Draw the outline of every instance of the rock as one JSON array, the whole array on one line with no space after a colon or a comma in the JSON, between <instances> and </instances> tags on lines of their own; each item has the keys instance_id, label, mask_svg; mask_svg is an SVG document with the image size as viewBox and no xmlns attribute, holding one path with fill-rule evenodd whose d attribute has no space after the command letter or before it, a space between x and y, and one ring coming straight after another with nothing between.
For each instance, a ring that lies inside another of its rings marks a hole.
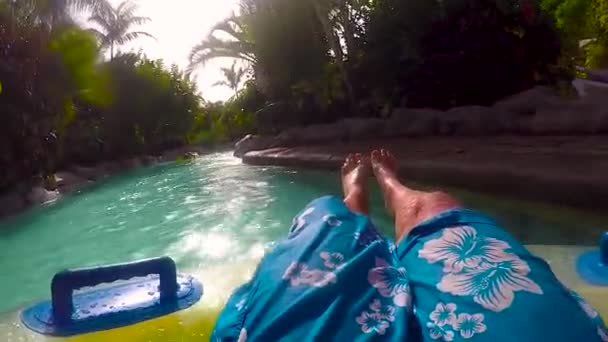
<instances>
[{"instance_id":1,"label":"rock","mask_svg":"<svg viewBox=\"0 0 608 342\"><path fill-rule=\"evenodd\" d=\"M500 111L510 112L522 115L534 115L539 108L555 108L560 106L565 100L560 98L554 90L550 88L542 86L539 86L499 101L491 107Z\"/></svg>"},{"instance_id":2,"label":"rock","mask_svg":"<svg viewBox=\"0 0 608 342\"><path fill-rule=\"evenodd\" d=\"M503 130L498 120L490 107L478 106L464 106L451 109L439 117L439 133L443 135L462 135L467 136L488 135L502 132Z\"/></svg>"},{"instance_id":3,"label":"rock","mask_svg":"<svg viewBox=\"0 0 608 342\"><path fill-rule=\"evenodd\" d=\"M148 155L146 156L141 157L141 161L144 166L148 166L153 165L159 162L159 158L152 156Z\"/></svg>"},{"instance_id":4,"label":"rock","mask_svg":"<svg viewBox=\"0 0 608 342\"><path fill-rule=\"evenodd\" d=\"M349 119L344 119L339 121L332 129L331 136L344 138L350 141L355 141L363 139L380 138L384 135L385 122L384 120L375 118L353 118ZM335 141L340 139L331 139Z\"/></svg>"},{"instance_id":5,"label":"rock","mask_svg":"<svg viewBox=\"0 0 608 342\"><path fill-rule=\"evenodd\" d=\"M61 171L56 173L55 177L57 182L58 190L63 193L75 190L91 183L91 181L76 174L65 171Z\"/></svg>"},{"instance_id":6,"label":"rock","mask_svg":"<svg viewBox=\"0 0 608 342\"><path fill-rule=\"evenodd\" d=\"M101 171L97 168L93 167L87 167L75 165L75 166L70 167L70 171L72 171L78 177L90 180L96 180L104 177L104 172L99 172ZM69 174L68 177L69 179Z\"/></svg>"},{"instance_id":7,"label":"rock","mask_svg":"<svg viewBox=\"0 0 608 342\"><path fill-rule=\"evenodd\" d=\"M182 160L192 160L196 159L200 157L198 153L196 152L187 152L185 153L184 153L180 156Z\"/></svg>"},{"instance_id":8,"label":"rock","mask_svg":"<svg viewBox=\"0 0 608 342\"><path fill-rule=\"evenodd\" d=\"M583 80L583 92L581 95L581 101L598 106L608 107L608 83L603 83Z\"/></svg>"},{"instance_id":9,"label":"rock","mask_svg":"<svg viewBox=\"0 0 608 342\"><path fill-rule=\"evenodd\" d=\"M390 119L384 122L384 129L383 134L385 137L414 136L433 135L438 133L439 127L439 120L445 113L437 110L431 109L398 108L393 111L393 114Z\"/></svg>"},{"instance_id":10,"label":"rock","mask_svg":"<svg viewBox=\"0 0 608 342\"><path fill-rule=\"evenodd\" d=\"M121 166L127 170L129 170L141 167L143 164L141 159L140 161L140 158L135 157L125 160L124 159L121 163Z\"/></svg>"},{"instance_id":11,"label":"rock","mask_svg":"<svg viewBox=\"0 0 608 342\"><path fill-rule=\"evenodd\" d=\"M28 202L34 205L38 204L42 204L54 201L59 197L59 191L51 191L47 190L42 187L33 187L26 197Z\"/></svg>"},{"instance_id":12,"label":"rock","mask_svg":"<svg viewBox=\"0 0 608 342\"><path fill-rule=\"evenodd\" d=\"M246 153L252 151L268 149L273 147L278 146L278 142L276 138L272 137L267 137L251 135L248 135L235 144L234 151L234 156L241 158Z\"/></svg>"},{"instance_id":13,"label":"rock","mask_svg":"<svg viewBox=\"0 0 608 342\"><path fill-rule=\"evenodd\" d=\"M18 191L10 191L6 193L1 195L0 196L0 217L11 215L17 213L22 210L24 210L27 206L27 202L24 196Z\"/></svg>"}]
</instances>

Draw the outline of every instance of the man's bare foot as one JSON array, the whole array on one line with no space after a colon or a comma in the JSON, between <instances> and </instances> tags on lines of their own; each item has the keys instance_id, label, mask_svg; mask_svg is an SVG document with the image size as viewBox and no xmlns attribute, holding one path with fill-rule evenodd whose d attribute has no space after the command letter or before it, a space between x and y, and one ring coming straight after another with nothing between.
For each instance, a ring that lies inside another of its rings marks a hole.
<instances>
[{"instance_id":1,"label":"man's bare foot","mask_svg":"<svg viewBox=\"0 0 608 342\"><path fill-rule=\"evenodd\" d=\"M369 161L360 154L352 154L347 157L342 169L342 185L345 199L344 200L345 204L351 211L367 215L369 212L367 185L367 180L372 173Z\"/></svg>"},{"instance_id":2,"label":"man's bare foot","mask_svg":"<svg viewBox=\"0 0 608 342\"><path fill-rule=\"evenodd\" d=\"M395 214L392 206L392 197L395 191L396 186L400 184L397 177L397 162L393 155L388 151L383 149L381 150L373 150L371 157L371 162L374 174L378 181L384 197L386 209L392 214Z\"/></svg>"},{"instance_id":3,"label":"man's bare foot","mask_svg":"<svg viewBox=\"0 0 608 342\"><path fill-rule=\"evenodd\" d=\"M387 150L377 150L372 152L371 158L373 171L378 181L384 196L386 206L390 213L394 215L395 219L395 229L397 242L404 238L416 225L446 210L460 206L458 202L449 195L442 192L424 192L413 190L401 184L397 177L397 162L393 155Z\"/></svg>"}]
</instances>

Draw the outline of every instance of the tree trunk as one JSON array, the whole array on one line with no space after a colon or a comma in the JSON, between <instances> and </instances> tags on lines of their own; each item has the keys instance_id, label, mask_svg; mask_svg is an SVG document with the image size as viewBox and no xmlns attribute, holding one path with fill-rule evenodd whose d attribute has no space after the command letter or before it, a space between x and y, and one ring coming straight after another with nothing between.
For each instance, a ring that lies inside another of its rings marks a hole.
<instances>
[{"instance_id":1,"label":"tree trunk","mask_svg":"<svg viewBox=\"0 0 608 342\"><path fill-rule=\"evenodd\" d=\"M111 52L110 61L113 61L114 57L114 43L112 40L111 45Z\"/></svg>"},{"instance_id":2,"label":"tree trunk","mask_svg":"<svg viewBox=\"0 0 608 342\"><path fill-rule=\"evenodd\" d=\"M335 32L327 14L319 3L320 0L313 0L312 3L317 16L325 32L326 37L328 40L334 53L337 65L342 75L342 79L347 93L347 97L351 111L356 115L356 110L354 92L344 60L344 53L341 46L339 38Z\"/></svg>"}]
</instances>

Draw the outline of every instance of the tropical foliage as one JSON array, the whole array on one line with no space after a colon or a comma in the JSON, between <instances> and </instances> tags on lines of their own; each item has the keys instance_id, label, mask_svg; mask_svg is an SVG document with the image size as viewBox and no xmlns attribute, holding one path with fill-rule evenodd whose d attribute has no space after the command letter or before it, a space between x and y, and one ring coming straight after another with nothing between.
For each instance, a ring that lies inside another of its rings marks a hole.
<instances>
[{"instance_id":1,"label":"tropical foliage","mask_svg":"<svg viewBox=\"0 0 608 342\"><path fill-rule=\"evenodd\" d=\"M137 5L127 0L114 8L105 0L0 0L0 110L3 114L0 129L0 171L0 190L23 180L44 177L64 164L128 157L144 153L154 153L183 144L229 142L251 132L275 133L291 125L334 121L342 117L377 116L388 108L400 106L447 108L467 104L489 104L505 96L540 84L555 85L571 80L575 63L590 67L608 64L608 0L407 0L241 0L240 10L217 24L191 51L187 73L141 54L119 54L116 48L134 39L150 37L143 25L151 19L137 14ZM235 60L231 67L221 69L225 78L215 84L230 87L235 94L223 104L203 101L190 76L218 57ZM77 27L75 18L89 18L89 28Z\"/></svg>"},{"instance_id":2,"label":"tropical foliage","mask_svg":"<svg viewBox=\"0 0 608 342\"><path fill-rule=\"evenodd\" d=\"M576 56L581 59L580 63L590 67L608 67L608 0L542 0L542 7L555 17L557 27L565 38L570 43L570 48L576 51L581 47L582 49L581 54Z\"/></svg>"},{"instance_id":3,"label":"tropical foliage","mask_svg":"<svg viewBox=\"0 0 608 342\"><path fill-rule=\"evenodd\" d=\"M160 61L152 61L141 55L121 55L106 63L98 53L104 41L99 41L89 32L71 23L69 15L78 9L93 11L98 14L110 5L104 2L40 1L29 3L19 1L19 7L13 2L0 2L0 111L2 115L0 133L0 190L47 176L63 165L75 162L88 162L127 157L142 153L156 153L164 149L186 144L196 116L201 112L201 102L194 84L175 66L166 66ZM120 29L108 30L115 43L134 38L122 25ZM124 3L121 9L117 8L114 12L133 13L134 7ZM131 21L139 21L138 17L131 15ZM119 20L113 24L121 25Z\"/></svg>"},{"instance_id":4,"label":"tropical foliage","mask_svg":"<svg viewBox=\"0 0 608 342\"><path fill-rule=\"evenodd\" d=\"M213 84L213 86L225 86L231 88L236 94L243 80L247 73L247 69L242 67L237 68L237 61L235 60L230 68L226 68L222 67L220 69L224 76L226 80L220 80Z\"/></svg>"},{"instance_id":5,"label":"tropical foliage","mask_svg":"<svg viewBox=\"0 0 608 342\"><path fill-rule=\"evenodd\" d=\"M302 113L301 122L330 121L342 115L367 115L379 112L376 108L388 105L426 106L443 108L466 104L489 104L506 95L529 88L538 83L553 83L569 73L555 71L563 49L560 38L553 28L553 22L533 0L508 1L504 0L442 1L354 0L306 0L297 2L278 0L242 0L240 15L234 15L217 25L211 32L191 53L191 69L217 57L239 58L252 64L255 85L269 100L271 106L281 102L288 111ZM364 102L373 104L371 110L361 107ZM223 32L225 39L219 37L218 32Z\"/></svg>"}]
</instances>

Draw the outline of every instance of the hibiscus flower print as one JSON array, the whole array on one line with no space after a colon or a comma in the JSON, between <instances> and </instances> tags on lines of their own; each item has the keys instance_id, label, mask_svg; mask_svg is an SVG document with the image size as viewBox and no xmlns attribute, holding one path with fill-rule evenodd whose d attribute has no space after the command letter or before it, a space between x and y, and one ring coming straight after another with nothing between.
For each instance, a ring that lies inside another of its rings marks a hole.
<instances>
[{"instance_id":1,"label":"hibiscus flower print","mask_svg":"<svg viewBox=\"0 0 608 342\"><path fill-rule=\"evenodd\" d=\"M361 330L365 333L376 333L380 335L385 335L386 331L390 326L390 323L382 318L381 315L375 312L371 313L366 311L363 311L360 316L356 317L356 322L361 326Z\"/></svg>"},{"instance_id":2,"label":"hibiscus flower print","mask_svg":"<svg viewBox=\"0 0 608 342\"><path fill-rule=\"evenodd\" d=\"M460 296L473 296L473 300L487 309L497 312L499 312L511 306L514 299L514 295L516 291L525 291L541 295L543 292L539 286L533 281L526 277L530 270L527 264L515 256L510 260L505 260L499 263L484 263L480 265L475 269L455 274L450 273L445 275L437 286L440 291L449 293Z\"/></svg>"},{"instance_id":3,"label":"hibiscus flower print","mask_svg":"<svg viewBox=\"0 0 608 342\"><path fill-rule=\"evenodd\" d=\"M395 314L396 310L394 306L388 305L382 305L381 301L377 299L375 299L369 306L372 311L379 314L381 318L386 320L392 322L395 320Z\"/></svg>"},{"instance_id":4,"label":"hibiscus flower print","mask_svg":"<svg viewBox=\"0 0 608 342\"><path fill-rule=\"evenodd\" d=\"M454 327L455 330L460 332L460 334L463 338L468 339L472 337L476 334L485 332L487 328L485 324L483 323L484 319L484 314L475 314L471 315L464 313L458 315L458 318Z\"/></svg>"},{"instance_id":5,"label":"hibiscus flower print","mask_svg":"<svg viewBox=\"0 0 608 342\"><path fill-rule=\"evenodd\" d=\"M429 336L434 340L439 340L446 341L448 342L453 341L454 337L455 336L454 331L445 329L432 322L428 322L427 324L427 328L429 332Z\"/></svg>"},{"instance_id":6,"label":"hibiscus flower print","mask_svg":"<svg viewBox=\"0 0 608 342\"><path fill-rule=\"evenodd\" d=\"M597 330L598 334L603 342L608 342L608 330L604 328L600 327L598 327Z\"/></svg>"},{"instance_id":7,"label":"hibiscus flower print","mask_svg":"<svg viewBox=\"0 0 608 342\"><path fill-rule=\"evenodd\" d=\"M357 241L358 245L363 246L368 246L377 241L383 241L383 238L378 234L376 230L372 228L366 227L360 232L356 232L354 235L355 240Z\"/></svg>"},{"instance_id":8,"label":"hibiscus flower print","mask_svg":"<svg viewBox=\"0 0 608 342\"><path fill-rule=\"evenodd\" d=\"M410 303L410 290L407 275L405 268L398 268L390 266L384 259L376 258L376 267L369 270L368 273L368 281L383 297L392 298L395 305L399 307L407 307Z\"/></svg>"},{"instance_id":9,"label":"hibiscus flower print","mask_svg":"<svg viewBox=\"0 0 608 342\"><path fill-rule=\"evenodd\" d=\"M306 224L306 216L308 216L314 212L316 208L312 207L311 207L307 209L300 215L293 220L293 225L291 229L290 228L289 236L291 237L301 230Z\"/></svg>"},{"instance_id":10,"label":"hibiscus flower print","mask_svg":"<svg viewBox=\"0 0 608 342\"><path fill-rule=\"evenodd\" d=\"M300 277L300 283L310 285L316 287L324 287L330 284L334 284L338 281L336 275L332 272L328 272L320 270L313 269L311 270L305 270L301 272Z\"/></svg>"},{"instance_id":11,"label":"hibiscus flower print","mask_svg":"<svg viewBox=\"0 0 608 342\"><path fill-rule=\"evenodd\" d=\"M342 225L342 221L341 221L334 215L332 215L328 214L323 217L323 221L327 223L329 225L333 227L337 227Z\"/></svg>"},{"instance_id":12,"label":"hibiscus flower print","mask_svg":"<svg viewBox=\"0 0 608 342\"><path fill-rule=\"evenodd\" d=\"M334 273L315 269L311 269L305 264L296 262L292 262L287 268L283 274L282 279L289 280L291 286L295 286L308 285L316 287L324 287L330 284L334 284L337 282L337 278Z\"/></svg>"},{"instance_id":13,"label":"hibiscus flower print","mask_svg":"<svg viewBox=\"0 0 608 342\"><path fill-rule=\"evenodd\" d=\"M445 325L453 325L456 321L456 316L455 312L457 307L454 303L445 304L441 303L438 303L434 311L430 313L430 318L437 326L442 327Z\"/></svg>"},{"instance_id":14,"label":"hibiscus flower print","mask_svg":"<svg viewBox=\"0 0 608 342\"><path fill-rule=\"evenodd\" d=\"M296 262L292 262L285 271L282 278L290 281L291 286L299 286L302 282L302 278L301 274L309 268L306 266L308 265Z\"/></svg>"},{"instance_id":15,"label":"hibiscus flower print","mask_svg":"<svg viewBox=\"0 0 608 342\"><path fill-rule=\"evenodd\" d=\"M459 272L466 268L476 268L482 261L495 262L503 260L506 254L505 250L511 247L506 242L492 238L478 236L477 232L473 227L463 226L443 230L441 238L427 241L419 252L419 257L425 259L430 263L443 262L444 268L444 272Z\"/></svg>"},{"instance_id":16,"label":"hibiscus flower print","mask_svg":"<svg viewBox=\"0 0 608 342\"><path fill-rule=\"evenodd\" d=\"M327 268L334 269L338 268L339 267L343 264L344 260L344 256L340 253L321 252L320 254L320 258L324 260L324 264Z\"/></svg>"}]
</instances>

